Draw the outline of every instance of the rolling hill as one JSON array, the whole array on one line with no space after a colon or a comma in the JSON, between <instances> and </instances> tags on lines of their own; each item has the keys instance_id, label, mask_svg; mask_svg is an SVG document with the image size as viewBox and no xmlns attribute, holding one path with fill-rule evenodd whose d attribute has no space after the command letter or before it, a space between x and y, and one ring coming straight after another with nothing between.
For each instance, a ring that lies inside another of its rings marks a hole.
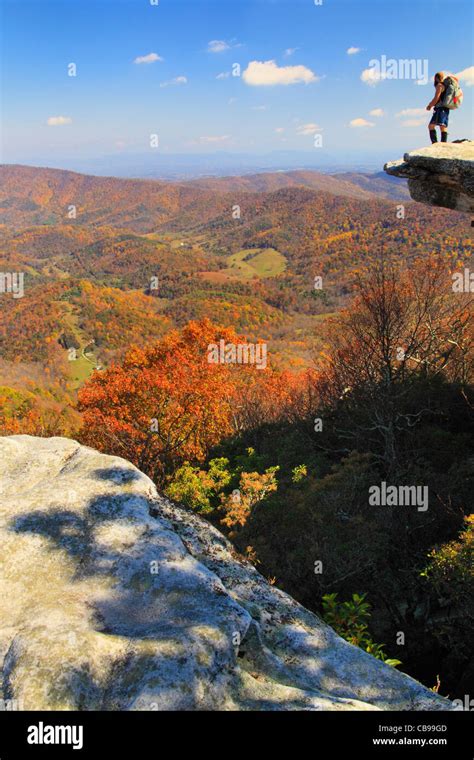
<instances>
[{"instance_id":1,"label":"rolling hill","mask_svg":"<svg viewBox=\"0 0 474 760\"><path fill-rule=\"evenodd\" d=\"M331 175L309 170L298 170L283 172L272 172L250 175L192 180L188 184L208 190L231 192L271 192L279 189L293 187L303 187L336 195L367 200L375 197L396 200L406 200L410 198L405 181L394 182L382 172L374 174L343 173Z\"/></svg>"},{"instance_id":2,"label":"rolling hill","mask_svg":"<svg viewBox=\"0 0 474 760\"><path fill-rule=\"evenodd\" d=\"M177 183L95 177L60 170L8 165L0 168L0 272L22 271L25 276L25 298L14 300L6 294L0 300L0 358L20 362L36 361L67 378L72 374L60 341L62 334L71 332L81 351L94 340L94 360L103 365L122 355L131 342L144 344L174 327L206 315L253 337L271 341L278 362L307 364L323 318L346 303L354 279L373 259L391 255L402 262L436 253L455 263L469 256L469 230L467 218L407 201L405 218L399 219L397 211L403 187L384 176L356 174L331 176L305 171L266 174ZM323 276L324 286L320 292L314 289L314 277Z\"/></svg>"}]
</instances>

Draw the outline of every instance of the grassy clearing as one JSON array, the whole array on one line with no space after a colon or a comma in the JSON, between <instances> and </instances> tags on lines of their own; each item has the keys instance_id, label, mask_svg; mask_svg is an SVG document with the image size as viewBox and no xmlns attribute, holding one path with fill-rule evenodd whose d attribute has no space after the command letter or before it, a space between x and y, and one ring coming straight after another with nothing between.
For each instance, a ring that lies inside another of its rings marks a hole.
<instances>
[{"instance_id":1,"label":"grassy clearing","mask_svg":"<svg viewBox=\"0 0 474 760\"><path fill-rule=\"evenodd\" d=\"M212 282L219 283L225 282L231 280L241 280L246 281L256 278L267 278L277 276L285 271L287 264L285 257L275 249L271 248L254 248L252 249L244 249L226 258L227 267L216 272L202 272L201 276Z\"/></svg>"},{"instance_id":2,"label":"grassy clearing","mask_svg":"<svg viewBox=\"0 0 474 760\"><path fill-rule=\"evenodd\" d=\"M94 365L80 354L78 349L77 360L69 362L70 366L70 378L75 388L79 387L89 378L93 371Z\"/></svg>"},{"instance_id":3,"label":"grassy clearing","mask_svg":"<svg viewBox=\"0 0 474 760\"><path fill-rule=\"evenodd\" d=\"M263 278L276 276L284 272L286 268L286 261L284 256L276 250L272 248L264 248L262 249L244 249L230 256L227 260L231 269L236 267L248 276L252 277L256 275Z\"/></svg>"},{"instance_id":4,"label":"grassy clearing","mask_svg":"<svg viewBox=\"0 0 474 760\"><path fill-rule=\"evenodd\" d=\"M89 345L90 341L77 324L78 318L71 303L61 302L64 309L62 321L62 326L65 332L72 333L80 345L76 350L76 354L77 358L68 362L70 378L74 389L78 388L89 378L98 362L95 354L91 352L87 352L87 356L84 356L83 350Z\"/></svg>"}]
</instances>

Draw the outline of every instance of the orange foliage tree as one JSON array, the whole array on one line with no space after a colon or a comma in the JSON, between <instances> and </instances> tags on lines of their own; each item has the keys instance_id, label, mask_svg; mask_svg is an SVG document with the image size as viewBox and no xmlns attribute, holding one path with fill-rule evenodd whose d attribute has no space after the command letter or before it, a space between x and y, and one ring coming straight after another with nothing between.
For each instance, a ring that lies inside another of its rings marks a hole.
<instances>
[{"instance_id":1,"label":"orange foliage tree","mask_svg":"<svg viewBox=\"0 0 474 760\"><path fill-rule=\"evenodd\" d=\"M226 527L233 529L244 526L250 515L254 506L259 502L265 499L268 494L276 491L278 486L276 478L276 473L280 467L276 466L267 469L262 475L257 472L241 472L239 489L235 489L230 495L221 495L221 510L226 514L221 521ZM231 538L235 536L235 529L230 534Z\"/></svg>"},{"instance_id":2,"label":"orange foliage tree","mask_svg":"<svg viewBox=\"0 0 474 760\"><path fill-rule=\"evenodd\" d=\"M129 459L161 485L166 474L184 462L202 462L210 448L240 428L243 420L250 418L261 423L266 410L247 412L242 408L252 402L247 395L262 396L260 385L274 382L271 370L258 370L255 365L221 364L208 362L208 346L222 340L236 345L245 341L231 329L218 327L208 320L190 323L180 331L171 332L159 342L146 348L131 347L121 365L114 365L105 371L95 373L79 392L79 408L83 415L84 423L80 437L83 442L101 450Z\"/></svg>"}]
</instances>

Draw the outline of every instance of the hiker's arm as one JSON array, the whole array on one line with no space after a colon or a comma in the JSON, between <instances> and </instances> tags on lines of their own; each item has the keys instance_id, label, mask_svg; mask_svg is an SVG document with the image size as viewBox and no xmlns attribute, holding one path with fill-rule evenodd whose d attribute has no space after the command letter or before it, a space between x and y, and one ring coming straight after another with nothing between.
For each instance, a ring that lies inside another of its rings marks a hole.
<instances>
[{"instance_id":1,"label":"hiker's arm","mask_svg":"<svg viewBox=\"0 0 474 760\"><path fill-rule=\"evenodd\" d=\"M437 104L441 97L444 87L442 83L439 83L436 88L434 97L433 98L428 105L427 104L426 110L430 110Z\"/></svg>"}]
</instances>

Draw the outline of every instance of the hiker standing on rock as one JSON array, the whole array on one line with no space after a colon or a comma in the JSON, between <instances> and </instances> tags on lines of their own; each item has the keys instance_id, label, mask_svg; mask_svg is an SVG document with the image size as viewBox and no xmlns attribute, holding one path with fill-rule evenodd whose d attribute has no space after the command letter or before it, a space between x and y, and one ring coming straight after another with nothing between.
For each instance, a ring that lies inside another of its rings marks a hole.
<instances>
[{"instance_id":1,"label":"hiker standing on rock","mask_svg":"<svg viewBox=\"0 0 474 760\"><path fill-rule=\"evenodd\" d=\"M428 125L431 143L438 142L436 129L436 125L440 127L441 137L441 142L446 144L448 135L449 111L457 108L462 104L463 94L457 78L452 75L445 76L443 72L437 72L434 78L435 95L425 109L429 111L434 108L433 115Z\"/></svg>"}]
</instances>

